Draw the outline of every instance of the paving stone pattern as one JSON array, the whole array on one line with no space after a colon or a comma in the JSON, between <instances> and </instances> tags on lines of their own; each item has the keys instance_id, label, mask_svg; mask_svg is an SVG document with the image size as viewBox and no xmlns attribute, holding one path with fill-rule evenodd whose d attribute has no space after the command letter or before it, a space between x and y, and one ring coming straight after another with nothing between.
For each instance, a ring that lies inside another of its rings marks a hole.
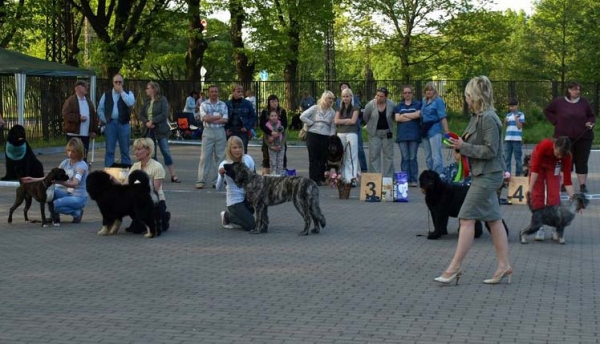
<instances>
[{"instance_id":1,"label":"paving stone pattern","mask_svg":"<svg viewBox=\"0 0 600 344\"><path fill-rule=\"evenodd\" d=\"M171 146L181 184L165 183L167 204L173 215L170 231L153 240L121 231L117 236L98 237L101 220L96 204L89 200L82 224L72 224L66 215L60 228L42 228L37 224L23 223L23 205L16 211L13 224L5 223L14 198L14 188L0 187L0 262L0 343L512 343L597 343L600 295L600 270L595 269L600 240L598 200L592 200L588 209L566 231L566 246L547 241L520 245L516 233L528 223L529 211L523 206L502 206L503 215L510 228L510 257L515 271L512 284L486 285L481 281L494 273L496 261L492 241L487 231L474 245L466 259L460 285L441 286L433 281L447 266L456 246L458 221L450 220L450 235L436 241L425 240L430 224L423 197L417 188L409 188L409 203L365 203L358 200L358 189L352 189L350 200L338 200L337 190L321 186L321 206L328 222L321 234L298 237L303 221L291 203L271 208L269 234L252 236L239 229L221 229L219 213L225 206L225 195L212 189L194 190L200 146ZM309 172L305 147L289 147L289 166L305 177ZM591 193L600 191L600 154L593 152L588 186ZM64 153L40 155L47 170L62 161ZM102 169L104 150L97 150L93 169ZM262 160L259 146L249 148L259 168ZM39 220L39 205L34 203L29 215ZM399 171L399 150L395 148L395 169ZM419 152L420 167L425 166L421 148Z\"/></svg>"}]
</instances>

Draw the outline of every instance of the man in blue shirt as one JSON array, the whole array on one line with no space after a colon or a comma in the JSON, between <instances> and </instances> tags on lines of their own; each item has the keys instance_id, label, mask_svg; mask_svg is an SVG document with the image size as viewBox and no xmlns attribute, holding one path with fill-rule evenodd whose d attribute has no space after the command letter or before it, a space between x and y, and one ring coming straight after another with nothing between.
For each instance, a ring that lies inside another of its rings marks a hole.
<instances>
[{"instance_id":1,"label":"man in blue shirt","mask_svg":"<svg viewBox=\"0 0 600 344\"><path fill-rule=\"evenodd\" d=\"M99 102L97 113L101 123L106 125L104 133L106 142L105 163L105 167L111 167L115 161L116 144L119 143L121 162L121 167L128 167L132 165L129 153L131 130L130 123L131 109L135 103L135 98L132 92L124 89L123 84L124 79L121 74L116 74L113 78L113 88L109 91L103 94Z\"/></svg>"}]
</instances>

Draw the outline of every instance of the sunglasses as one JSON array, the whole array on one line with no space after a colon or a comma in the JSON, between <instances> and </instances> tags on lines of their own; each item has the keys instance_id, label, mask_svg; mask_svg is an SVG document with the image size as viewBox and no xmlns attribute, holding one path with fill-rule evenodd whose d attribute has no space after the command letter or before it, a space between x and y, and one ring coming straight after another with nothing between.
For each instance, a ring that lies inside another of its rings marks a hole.
<instances>
[{"instance_id":1,"label":"sunglasses","mask_svg":"<svg viewBox=\"0 0 600 344\"><path fill-rule=\"evenodd\" d=\"M115 81L112 83L117 84L121 84L124 82L122 81Z\"/></svg>"}]
</instances>

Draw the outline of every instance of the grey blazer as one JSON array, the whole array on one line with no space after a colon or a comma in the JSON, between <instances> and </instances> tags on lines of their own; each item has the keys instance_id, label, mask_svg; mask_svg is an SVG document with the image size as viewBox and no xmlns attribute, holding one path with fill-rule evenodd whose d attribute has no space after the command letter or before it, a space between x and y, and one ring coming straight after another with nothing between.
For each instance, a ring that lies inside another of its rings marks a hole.
<instances>
[{"instance_id":1,"label":"grey blazer","mask_svg":"<svg viewBox=\"0 0 600 344\"><path fill-rule=\"evenodd\" d=\"M489 109L479 114L473 114L467 127L462 136L464 142L460 149L460 153L469 158L469 162L473 176L495 172L504 171L505 167L503 156L502 133L502 123L496 114L494 109Z\"/></svg>"},{"instance_id":2,"label":"grey blazer","mask_svg":"<svg viewBox=\"0 0 600 344\"><path fill-rule=\"evenodd\" d=\"M168 119L169 105L167 100L165 96L160 96L160 98L153 103L152 114L152 121L155 125L154 131L155 133L156 139L168 138L170 130L168 123ZM145 137L148 130L145 125L148 120L147 112L151 102L149 98L144 104L143 108L140 112L138 118L143 125L143 132Z\"/></svg>"},{"instance_id":3,"label":"grey blazer","mask_svg":"<svg viewBox=\"0 0 600 344\"><path fill-rule=\"evenodd\" d=\"M367 127L367 131L370 136L375 136L377 129L377 124L379 117L379 112L377 106L376 100L374 99L367 103L364 111L363 118L366 123ZM394 121L393 116L394 115L393 111L396 105L391 99L387 99L386 108L386 116L389 128L392 133L395 131Z\"/></svg>"}]
</instances>

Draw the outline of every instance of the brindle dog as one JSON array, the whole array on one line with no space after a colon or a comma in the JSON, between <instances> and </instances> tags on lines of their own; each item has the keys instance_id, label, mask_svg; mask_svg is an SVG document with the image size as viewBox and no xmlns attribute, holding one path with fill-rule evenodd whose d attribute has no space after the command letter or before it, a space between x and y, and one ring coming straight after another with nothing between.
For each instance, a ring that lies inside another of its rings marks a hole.
<instances>
[{"instance_id":1,"label":"brindle dog","mask_svg":"<svg viewBox=\"0 0 600 344\"><path fill-rule=\"evenodd\" d=\"M246 199L254 206L256 221L256 228L250 233L266 233L268 230L268 214L267 209L269 206L276 205L289 201L293 201L294 205L303 218L305 223L304 230L299 233L299 235L308 235L312 219L314 226L311 232L316 234L320 232L320 227L325 227L326 221L320 209L319 202L319 189L315 182L309 179L298 176L287 177L261 176L250 170L244 163L237 163L230 164L225 164L224 167L227 175L233 179L237 186L244 188L246 193Z\"/></svg>"},{"instance_id":2,"label":"brindle dog","mask_svg":"<svg viewBox=\"0 0 600 344\"><path fill-rule=\"evenodd\" d=\"M522 244L528 244L527 235L533 234L541 227L545 225L554 227L552 239L561 244L565 244L564 233L565 228L571 224L574 218L576 213L587 207L589 200L581 193L574 194L572 199L557 206L546 206L540 209L533 210L531 207L530 197L530 193L527 193L527 203L532 214L530 224L520 232L520 240Z\"/></svg>"},{"instance_id":3,"label":"brindle dog","mask_svg":"<svg viewBox=\"0 0 600 344\"><path fill-rule=\"evenodd\" d=\"M35 222L28 219L28 211L32 203L32 199L34 199L40 203L42 219L42 227L47 227L49 223L54 221L54 206L52 201L47 201L47 189L56 181L67 181L69 178L64 169L60 168L53 168L43 180L27 183L20 183L20 184L16 191L16 198L14 203L9 212L8 223L12 223L13 212L25 201L24 216L26 222ZM45 206L47 203L50 214L50 221L47 221L45 214ZM54 226L60 226L60 223L53 223Z\"/></svg>"}]
</instances>

